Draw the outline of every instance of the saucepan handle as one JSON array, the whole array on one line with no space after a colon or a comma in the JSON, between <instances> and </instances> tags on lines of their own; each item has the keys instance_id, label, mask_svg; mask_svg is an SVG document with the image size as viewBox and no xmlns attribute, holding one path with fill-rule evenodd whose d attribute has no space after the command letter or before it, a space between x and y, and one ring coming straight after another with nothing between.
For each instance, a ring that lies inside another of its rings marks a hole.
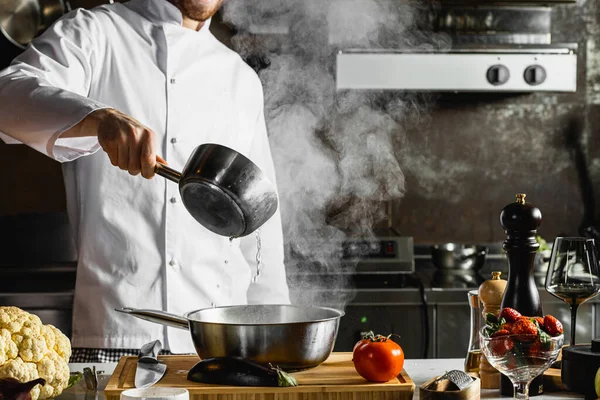
<instances>
[{"instance_id":1,"label":"saucepan handle","mask_svg":"<svg viewBox=\"0 0 600 400\"><path fill-rule=\"evenodd\" d=\"M182 175L179 171L173 169L159 162L157 162L155 166L155 173L176 183L179 183L180 179L181 179Z\"/></svg>"},{"instance_id":2,"label":"saucepan handle","mask_svg":"<svg viewBox=\"0 0 600 400\"><path fill-rule=\"evenodd\" d=\"M116 311L128 314L144 320L164 325L186 330L189 330L189 325L187 319L174 314L172 314L157 310L151 310L128 308L114 309Z\"/></svg>"}]
</instances>

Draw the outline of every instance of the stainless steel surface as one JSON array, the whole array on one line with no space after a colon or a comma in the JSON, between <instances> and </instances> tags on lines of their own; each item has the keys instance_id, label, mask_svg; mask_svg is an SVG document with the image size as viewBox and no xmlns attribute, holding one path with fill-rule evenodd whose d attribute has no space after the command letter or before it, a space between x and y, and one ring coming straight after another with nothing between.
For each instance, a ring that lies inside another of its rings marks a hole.
<instances>
[{"instance_id":1,"label":"stainless steel surface","mask_svg":"<svg viewBox=\"0 0 600 400\"><path fill-rule=\"evenodd\" d=\"M174 314L172 314L157 310L146 310L130 308L122 308L120 309L116 309L116 311L129 314L141 319L151 322L157 323L168 326L176 328L188 330L189 326L188 319Z\"/></svg>"},{"instance_id":2,"label":"stainless steel surface","mask_svg":"<svg viewBox=\"0 0 600 400\"><path fill-rule=\"evenodd\" d=\"M145 388L150 387L160 381L167 369L167 365L159 361L157 357L162 349L162 344L158 339L142 346L139 353L134 382L136 388Z\"/></svg>"},{"instance_id":3,"label":"stainless steel surface","mask_svg":"<svg viewBox=\"0 0 600 400\"><path fill-rule=\"evenodd\" d=\"M463 390L467 387L473 382L474 378L469 375L463 371L459 370L452 370L447 372L441 376L434 382L427 387L432 387L433 383L438 382L444 379L448 379L457 386L459 390Z\"/></svg>"},{"instance_id":4,"label":"stainless steel surface","mask_svg":"<svg viewBox=\"0 0 600 400\"><path fill-rule=\"evenodd\" d=\"M240 237L249 235L265 223L276 211L278 203L275 187L261 170L249 159L232 149L218 144L202 144L194 150L181 173L159 163L155 169L156 173L179 184L179 189L184 205L195 219L209 230L220 235L230 237Z\"/></svg>"},{"instance_id":5,"label":"stainless steel surface","mask_svg":"<svg viewBox=\"0 0 600 400\"><path fill-rule=\"evenodd\" d=\"M514 7L515 6L522 6L527 7L535 5L544 6L553 6L561 4L573 4L577 2L577 0L440 0L440 3L445 4L462 4L475 6L492 5L501 5Z\"/></svg>"},{"instance_id":6,"label":"stainless steel surface","mask_svg":"<svg viewBox=\"0 0 600 400\"><path fill-rule=\"evenodd\" d=\"M551 23L552 9L544 6L528 7L481 5L477 7L454 5L441 5L431 16L434 31L442 31L451 36L453 45L460 43L472 43L483 44L487 43L536 44L551 44Z\"/></svg>"},{"instance_id":7,"label":"stainless steel surface","mask_svg":"<svg viewBox=\"0 0 600 400\"><path fill-rule=\"evenodd\" d=\"M155 167L155 173L168 179L178 184L181 179L182 175L180 172L179 172L171 168L166 165L159 162L158 161Z\"/></svg>"},{"instance_id":8,"label":"stainless steel surface","mask_svg":"<svg viewBox=\"0 0 600 400\"><path fill-rule=\"evenodd\" d=\"M71 6L69 0L39 0L41 8L42 20L41 18L40 33L45 30L57 20L61 17L67 12L71 11Z\"/></svg>"},{"instance_id":9,"label":"stainless steel surface","mask_svg":"<svg viewBox=\"0 0 600 400\"><path fill-rule=\"evenodd\" d=\"M457 45L476 44L484 46L487 45L489 46L507 44L514 45L523 45L527 44L546 45L551 43L551 33L491 33L479 35L472 35L459 33L453 34L453 44Z\"/></svg>"},{"instance_id":10,"label":"stainless steel surface","mask_svg":"<svg viewBox=\"0 0 600 400\"><path fill-rule=\"evenodd\" d=\"M333 349L337 335L340 321L345 312L331 308L306 306L278 305L242 305L210 308L193 311L185 315L197 353L202 358L229 356L239 356L264 364L271 363L287 371L297 371L315 367L327 359ZM176 327L183 328L183 319L163 312L154 312L150 310L136 310L128 308L117 310L140 318Z\"/></svg>"},{"instance_id":11,"label":"stainless steel surface","mask_svg":"<svg viewBox=\"0 0 600 400\"><path fill-rule=\"evenodd\" d=\"M415 268L414 245L412 237L378 235L370 239L365 239L350 237L339 243L335 243L336 248L340 250L341 255L335 254L332 261L337 264L341 261L341 268L335 270L336 275L347 275L380 274L384 275L397 274L409 274L414 272ZM308 275L326 275L332 272L331 267L310 259L304 255L295 256L292 250L286 262L286 272L289 276ZM311 247L319 248L320 243L314 242L309 242Z\"/></svg>"},{"instance_id":12,"label":"stainless steel surface","mask_svg":"<svg viewBox=\"0 0 600 400\"><path fill-rule=\"evenodd\" d=\"M445 270L454 270L477 271L483 267L488 251L488 247L484 246L450 243L444 243L446 244L432 245L431 250L432 262L437 268Z\"/></svg>"},{"instance_id":13,"label":"stainless steel surface","mask_svg":"<svg viewBox=\"0 0 600 400\"><path fill-rule=\"evenodd\" d=\"M41 17L41 10L39 0L3 0L0 4L0 29L5 37L18 47L23 48L37 35L42 22Z\"/></svg>"},{"instance_id":14,"label":"stainless steel surface","mask_svg":"<svg viewBox=\"0 0 600 400\"><path fill-rule=\"evenodd\" d=\"M350 351L362 332L370 331L394 333L400 335L399 343L403 348L408 358L423 358L421 350L423 334L421 326L423 317L419 309L422 304L418 289L414 288L404 289L361 289L357 291L353 301L345 308L346 314L340 325L335 351ZM464 357L468 349L469 326L470 308L465 300L469 289L425 289L429 311L430 340L428 356L433 358ZM600 326L597 322L600 314L600 299L591 299L590 304L586 303L580 307L578 318L577 335L587 342L600 334ZM567 336L570 331L570 316L568 306L547 293L540 287L540 296L545 314L555 315L563 324ZM324 304L328 304L326 291L317 295L304 291L300 296L324 299Z\"/></svg>"},{"instance_id":15,"label":"stainless steel surface","mask_svg":"<svg viewBox=\"0 0 600 400\"><path fill-rule=\"evenodd\" d=\"M540 54L549 55L568 55L576 53L579 45L566 43L564 44L555 44L539 46L537 45L522 45L516 46L508 44L502 44L491 46L483 46L476 44L467 44L447 50L438 50L425 48L405 49L345 49L337 54L339 55L343 54L348 55L363 55L378 54L385 55L389 54L398 55L421 54L440 55L465 55L469 54L474 55L485 55L489 54L500 55L520 54L521 55L536 55Z\"/></svg>"},{"instance_id":16,"label":"stainless steel surface","mask_svg":"<svg viewBox=\"0 0 600 400\"><path fill-rule=\"evenodd\" d=\"M0 4L0 31L10 42L19 47L24 48L38 35L46 29L66 12L71 9L69 3L61 0L3 0Z\"/></svg>"},{"instance_id":17,"label":"stainless steel surface","mask_svg":"<svg viewBox=\"0 0 600 400\"><path fill-rule=\"evenodd\" d=\"M91 368L87 367L86 366L83 370L83 376L84 380L87 390L92 391L97 391L98 387L98 379L95 366Z\"/></svg>"},{"instance_id":18,"label":"stainless steel surface","mask_svg":"<svg viewBox=\"0 0 600 400\"><path fill-rule=\"evenodd\" d=\"M348 51L340 52L337 56L336 84L338 90L352 89L363 90L407 90L471 92L526 92L541 91L574 92L577 88L577 56L571 47L560 49L552 46L545 49L523 48L508 49L478 48L455 49L447 52L406 52L399 50ZM489 73L494 66L501 66L507 69L508 79L504 82L494 82L490 77ZM546 74L544 80L532 83L525 72L532 66L540 66Z\"/></svg>"},{"instance_id":19,"label":"stainless steel surface","mask_svg":"<svg viewBox=\"0 0 600 400\"><path fill-rule=\"evenodd\" d=\"M414 246L412 237L392 236L378 236L375 241L369 244L359 242L357 245L367 245L376 246L374 254L368 251L362 251L362 254L352 258L352 251L349 252L350 257L346 258L357 262L355 273L362 274L379 274L402 273L413 273L415 269L414 256ZM347 241L347 244L352 245L352 241ZM357 254L361 254L360 250Z\"/></svg>"}]
</instances>

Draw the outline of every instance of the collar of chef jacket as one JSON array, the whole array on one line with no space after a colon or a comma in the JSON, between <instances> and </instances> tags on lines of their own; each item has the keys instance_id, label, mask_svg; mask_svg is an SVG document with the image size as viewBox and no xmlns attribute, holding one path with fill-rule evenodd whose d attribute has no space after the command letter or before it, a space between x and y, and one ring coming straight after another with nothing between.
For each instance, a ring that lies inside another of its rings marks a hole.
<instances>
[{"instance_id":1,"label":"collar of chef jacket","mask_svg":"<svg viewBox=\"0 0 600 400\"><path fill-rule=\"evenodd\" d=\"M179 9L167 0L131 0L127 5L131 9L152 22L158 24L175 24L181 26L183 21L182 13ZM192 34L204 35L208 34L211 22L209 18L203 25L201 29L197 32L186 28L181 27L188 30Z\"/></svg>"}]
</instances>

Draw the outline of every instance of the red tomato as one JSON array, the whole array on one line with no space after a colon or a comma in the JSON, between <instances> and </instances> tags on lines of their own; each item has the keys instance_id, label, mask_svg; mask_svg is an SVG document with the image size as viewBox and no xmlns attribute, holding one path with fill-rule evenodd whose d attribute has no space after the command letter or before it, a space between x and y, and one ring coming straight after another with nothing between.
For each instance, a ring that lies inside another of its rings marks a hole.
<instances>
[{"instance_id":1,"label":"red tomato","mask_svg":"<svg viewBox=\"0 0 600 400\"><path fill-rule=\"evenodd\" d=\"M367 338L363 338L355 344L353 348L353 352L356 351L357 348L365 344L370 342L371 341Z\"/></svg>"},{"instance_id":2,"label":"red tomato","mask_svg":"<svg viewBox=\"0 0 600 400\"><path fill-rule=\"evenodd\" d=\"M377 335L377 336L363 339L355 345L353 353L353 361L356 371L364 378L370 381L377 382L386 382L396 377L401 373L404 363L404 354L402 348L395 342L385 336Z\"/></svg>"}]
</instances>

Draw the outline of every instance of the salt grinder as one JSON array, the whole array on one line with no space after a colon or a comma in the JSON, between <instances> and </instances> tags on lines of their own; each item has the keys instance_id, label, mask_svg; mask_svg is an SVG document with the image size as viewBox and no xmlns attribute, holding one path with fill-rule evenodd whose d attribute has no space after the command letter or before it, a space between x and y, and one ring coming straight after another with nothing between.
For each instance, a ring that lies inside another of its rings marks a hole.
<instances>
[{"instance_id":1,"label":"salt grinder","mask_svg":"<svg viewBox=\"0 0 600 400\"><path fill-rule=\"evenodd\" d=\"M501 279L501 271L493 271L491 280L487 280L480 285L479 290L479 297L483 306L482 315L484 319L487 312L498 316L500 312L501 301L508 281ZM500 373L493 367L489 364L484 355L480 359L479 373L482 389L498 389L500 385Z\"/></svg>"},{"instance_id":2,"label":"salt grinder","mask_svg":"<svg viewBox=\"0 0 600 400\"><path fill-rule=\"evenodd\" d=\"M503 249L507 252L509 271L508 280L500 308L510 307L515 309L523 315L528 316L543 316L539 293L535 283L534 274L534 268L535 256L539 246L536 238L537 230L541 223L542 217L541 211L532 204L525 201L526 194L516 194L517 201L508 205L503 209L500 216L501 224L505 231L507 237L503 244ZM506 396L513 396L514 386L506 376L501 375L500 394ZM543 377L540 375L531 382L529 392L530 397L543 393Z\"/></svg>"}]
</instances>

